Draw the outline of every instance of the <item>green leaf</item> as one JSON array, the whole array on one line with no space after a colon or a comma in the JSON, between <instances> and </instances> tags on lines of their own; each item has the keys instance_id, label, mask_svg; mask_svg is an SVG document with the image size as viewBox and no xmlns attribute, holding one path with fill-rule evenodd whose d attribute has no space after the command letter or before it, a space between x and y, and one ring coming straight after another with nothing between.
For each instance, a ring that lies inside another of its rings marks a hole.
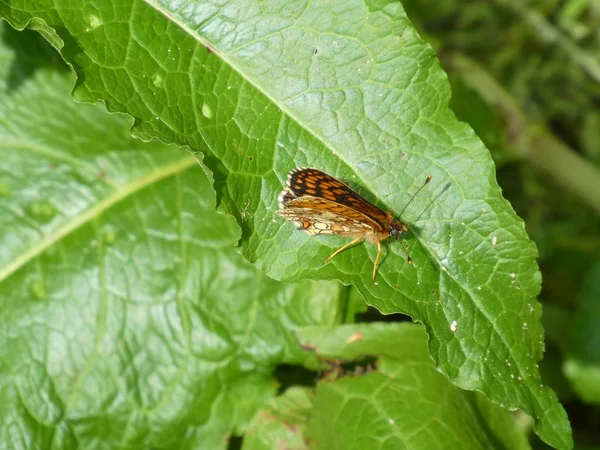
<instances>
[{"instance_id":1,"label":"green leaf","mask_svg":"<svg viewBox=\"0 0 600 450\"><path fill-rule=\"evenodd\" d=\"M536 430L547 443L562 449L572 446L568 420L554 393L541 382L537 365L543 351L543 334L539 319L541 312L535 298L541 288L535 248L509 204L501 196L490 155L470 128L457 121L447 106L450 96L447 80L431 48L419 38L398 2L359 0L325 3L232 1L222 5L204 2L104 2L75 9L65 0L46 1L14 7L0 6L0 12L16 27L22 28L35 18L55 30L65 44L59 50L78 76L74 95L81 101L104 101L110 110L126 112L135 118L134 133L144 138L156 137L206 152L205 163L213 173L218 205L235 216L242 229L241 252L274 278L290 280L336 278L356 285L369 303L385 313L403 312L424 323L430 336L429 349L439 368L460 387L485 393L490 399L510 409L520 408L534 417ZM291 168L313 165L345 180L383 208L399 213L428 173L434 179L402 216L412 230L406 241L415 266L408 265L400 242L387 245L375 286L369 273L376 249L357 245L323 266L323 260L345 241L339 238L310 238L275 216L278 195Z\"/></svg>"},{"instance_id":2,"label":"green leaf","mask_svg":"<svg viewBox=\"0 0 600 450\"><path fill-rule=\"evenodd\" d=\"M346 375L334 381L323 381L319 383L314 407L306 434L316 448L369 449L390 448L411 448L415 449L448 448L486 449L493 448L529 448L526 436L509 413L485 399L482 395L468 393L458 389L436 370L427 352L427 337L422 327L412 324L375 324L347 325L334 328L310 327L298 331L304 345L311 347L323 358L353 360L369 355L378 357L375 370L358 375Z\"/></svg>"},{"instance_id":3,"label":"green leaf","mask_svg":"<svg viewBox=\"0 0 600 450\"><path fill-rule=\"evenodd\" d=\"M564 371L573 388L585 402L593 404L600 404L600 330L597 325L600 321L600 305L597 301L600 297L600 260L592 268L587 276L580 296L579 309L575 316L568 351L568 356L564 365Z\"/></svg>"},{"instance_id":4,"label":"green leaf","mask_svg":"<svg viewBox=\"0 0 600 450\"><path fill-rule=\"evenodd\" d=\"M337 283L306 281L288 286L267 277L232 250L240 235L234 219L217 213L210 181L189 153L155 142L145 144L131 138L125 117L107 114L103 107L75 104L68 96L73 77L46 57L36 33L16 33L5 26L0 49L0 95L2 158L0 165L0 208L3 212L0 239L0 443L10 449L55 448L226 448L229 435L242 433L257 410L276 395L271 373L278 364L310 364L314 357L298 347L293 330L307 324L333 326L343 316L342 289Z\"/></svg>"},{"instance_id":5,"label":"green leaf","mask_svg":"<svg viewBox=\"0 0 600 450\"><path fill-rule=\"evenodd\" d=\"M244 438L243 445L243 450L285 448L291 450L308 448L304 435L307 422L314 403L314 394L312 389L306 388L294 387L289 389L271 403L268 408L257 413Z\"/></svg>"}]
</instances>

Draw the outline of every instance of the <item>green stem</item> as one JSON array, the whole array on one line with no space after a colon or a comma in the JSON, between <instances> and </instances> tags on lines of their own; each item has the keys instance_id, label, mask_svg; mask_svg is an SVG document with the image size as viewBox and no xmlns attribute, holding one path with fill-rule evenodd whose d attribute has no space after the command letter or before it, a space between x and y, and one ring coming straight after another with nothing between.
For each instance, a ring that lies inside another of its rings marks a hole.
<instances>
[{"instance_id":1,"label":"green stem","mask_svg":"<svg viewBox=\"0 0 600 450\"><path fill-rule=\"evenodd\" d=\"M507 124L507 130L510 139L521 156L548 173L559 183L576 194L600 214L600 171L559 140L542 126L529 120L522 111L514 98L495 81L488 72L464 55L457 53L443 54L443 58L447 70L455 72L486 101L495 109L500 111L503 115Z\"/></svg>"},{"instance_id":2,"label":"green stem","mask_svg":"<svg viewBox=\"0 0 600 450\"><path fill-rule=\"evenodd\" d=\"M552 135L540 128L538 133L532 126L530 139L529 152L526 156L530 161L554 176L559 183L577 194L600 214L600 172L593 166Z\"/></svg>"}]
</instances>

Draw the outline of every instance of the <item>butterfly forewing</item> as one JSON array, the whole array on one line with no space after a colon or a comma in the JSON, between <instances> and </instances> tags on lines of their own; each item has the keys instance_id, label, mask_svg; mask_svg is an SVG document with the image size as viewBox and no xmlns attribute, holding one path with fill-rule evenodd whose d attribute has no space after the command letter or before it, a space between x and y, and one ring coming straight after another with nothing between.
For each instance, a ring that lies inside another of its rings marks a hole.
<instances>
[{"instance_id":1,"label":"butterfly forewing","mask_svg":"<svg viewBox=\"0 0 600 450\"><path fill-rule=\"evenodd\" d=\"M390 220L391 216L362 197L342 182L331 176L319 170L312 168L304 168L291 171L288 178L287 189L283 192L281 197L282 209L289 200L306 196L321 198L337 204L343 205L356 211L378 222L383 226Z\"/></svg>"}]
</instances>

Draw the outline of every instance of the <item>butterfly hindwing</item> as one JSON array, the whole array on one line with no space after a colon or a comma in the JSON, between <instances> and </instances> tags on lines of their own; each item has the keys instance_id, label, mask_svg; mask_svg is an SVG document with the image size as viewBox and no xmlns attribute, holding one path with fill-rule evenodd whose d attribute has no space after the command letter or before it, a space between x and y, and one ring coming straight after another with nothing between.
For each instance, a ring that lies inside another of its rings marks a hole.
<instances>
[{"instance_id":1,"label":"butterfly hindwing","mask_svg":"<svg viewBox=\"0 0 600 450\"><path fill-rule=\"evenodd\" d=\"M295 223L298 228L313 235L322 234L331 234L351 236L356 235L367 235L384 231L382 226L376 221L362 213L344 205L321 198L312 196L305 196L289 200L285 203L285 207L276 212L281 216Z\"/></svg>"}]
</instances>

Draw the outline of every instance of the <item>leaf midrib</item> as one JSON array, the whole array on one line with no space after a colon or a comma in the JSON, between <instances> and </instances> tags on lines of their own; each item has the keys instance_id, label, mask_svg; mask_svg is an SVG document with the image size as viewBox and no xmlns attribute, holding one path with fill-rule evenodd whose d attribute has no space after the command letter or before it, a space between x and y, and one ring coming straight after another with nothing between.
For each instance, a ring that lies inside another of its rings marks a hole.
<instances>
[{"instance_id":1,"label":"leaf midrib","mask_svg":"<svg viewBox=\"0 0 600 450\"><path fill-rule=\"evenodd\" d=\"M72 232L78 229L91 221L119 202L140 191L147 187L173 175L184 171L198 163L190 156L163 166L158 170L150 172L144 176L122 186L97 204L84 212L84 213L75 217L53 232L46 235L32 247L13 260L12 262L0 270L0 283L1 283L33 259L41 254L48 248ZM182 151L179 149L173 149L173 151Z\"/></svg>"},{"instance_id":2,"label":"leaf midrib","mask_svg":"<svg viewBox=\"0 0 600 450\"><path fill-rule=\"evenodd\" d=\"M273 96L259 85L254 78L248 76L234 61L227 57L225 52L219 50L216 54L241 77L259 92L267 98L283 113L296 123L300 124L304 130L312 136L319 142L337 158L344 163L344 165L353 171L354 164L348 162L333 148L324 140L322 136L316 133L312 128L308 126L288 108L286 103ZM192 29L178 17L174 15L168 10L157 4L152 0L146 0L146 3L170 20L191 36L195 38L201 45L211 49L218 49L215 45L204 38ZM359 177L362 183L372 192L377 192L372 189L370 184L364 181L363 177Z\"/></svg>"}]
</instances>

